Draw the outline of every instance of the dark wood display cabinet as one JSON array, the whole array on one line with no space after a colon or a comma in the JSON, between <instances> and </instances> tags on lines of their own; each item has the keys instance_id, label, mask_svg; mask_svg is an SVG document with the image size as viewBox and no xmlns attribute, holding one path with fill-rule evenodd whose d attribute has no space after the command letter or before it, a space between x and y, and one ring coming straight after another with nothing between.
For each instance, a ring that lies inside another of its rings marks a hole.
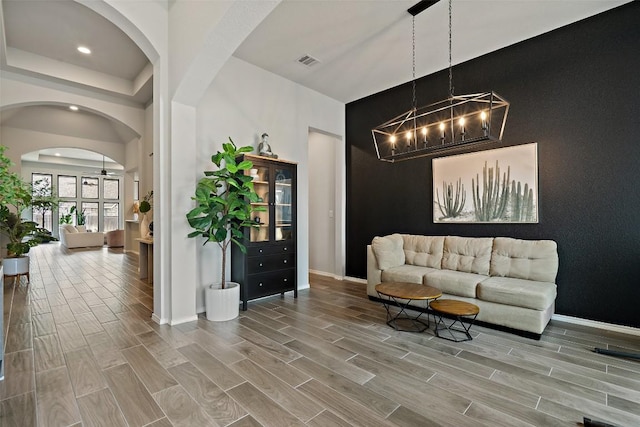
<instances>
[{"instance_id":1,"label":"dark wood display cabinet","mask_svg":"<svg viewBox=\"0 0 640 427\"><path fill-rule=\"evenodd\" d=\"M262 201L254 205L265 207L265 212L257 212L253 215L261 222L259 227L246 228L244 232L244 243L247 249L246 255L236 245L232 245L232 263L231 280L240 283L241 289L242 310L247 310L247 301L292 290L297 299L296 214L296 194L297 164L288 161L252 155L244 155L242 160L251 160L254 168L246 173L252 175L255 189Z\"/></svg>"}]
</instances>

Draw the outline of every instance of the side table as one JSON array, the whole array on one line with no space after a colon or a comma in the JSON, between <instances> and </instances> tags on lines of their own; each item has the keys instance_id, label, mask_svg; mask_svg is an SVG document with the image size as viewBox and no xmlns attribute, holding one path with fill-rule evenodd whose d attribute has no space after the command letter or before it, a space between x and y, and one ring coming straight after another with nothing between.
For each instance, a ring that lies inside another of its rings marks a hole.
<instances>
[{"instance_id":1,"label":"side table","mask_svg":"<svg viewBox=\"0 0 640 427\"><path fill-rule=\"evenodd\" d=\"M411 316L406 311L413 300L424 300L429 301L440 297L442 294L440 290L430 286L413 283L395 282L387 282L376 285L375 288L383 304L387 313L387 325L399 331L416 332L421 332L425 330L429 327L428 315L426 324L421 318L423 312L419 312L417 316ZM399 312L394 315L391 311L391 300L400 308ZM401 326L400 323L409 323L409 326ZM385 300L382 296L388 297L390 301Z\"/></svg>"},{"instance_id":2,"label":"side table","mask_svg":"<svg viewBox=\"0 0 640 427\"><path fill-rule=\"evenodd\" d=\"M472 340L472 336L468 333L475 320L479 312L479 307L473 304L462 301L454 300L444 299L431 302L430 307L434 312L434 319L438 315L436 320L435 333L438 337L456 342L468 341ZM444 322L442 316L447 315L454 317L454 321L449 326ZM456 338L455 332L463 333L466 338L460 339ZM441 336L440 331L446 331L446 336ZM467 320L470 324L466 327L463 320ZM460 327L456 327L458 323Z\"/></svg>"}]
</instances>

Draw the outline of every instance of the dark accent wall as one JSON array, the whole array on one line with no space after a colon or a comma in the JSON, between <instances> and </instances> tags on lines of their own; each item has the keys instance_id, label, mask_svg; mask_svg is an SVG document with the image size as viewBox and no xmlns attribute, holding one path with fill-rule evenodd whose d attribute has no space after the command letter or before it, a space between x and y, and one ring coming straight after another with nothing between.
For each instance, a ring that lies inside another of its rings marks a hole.
<instances>
[{"instance_id":1,"label":"dark accent wall","mask_svg":"<svg viewBox=\"0 0 640 427\"><path fill-rule=\"evenodd\" d=\"M558 243L560 260L556 313L640 328L640 125L640 2L633 2L604 13L472 60L454 67L455 93L460 94L493 90L509 100L511 105L502 143L487 148L537 142L539 171L539 224L433 224L431 159L419 159L393 164L377 161L371 136L371 129L410 108L412 86L408 83L348 104L346 108L347 214L347 276L366 278L366 247L374 236L397 232L429 235L504 236L526 239L552 239ZM446 98L448 89L447 70L422 78L417 82L418 104L423 105ZM429 52L418 43L423 55Z\"/></svg>"}]
</instances>

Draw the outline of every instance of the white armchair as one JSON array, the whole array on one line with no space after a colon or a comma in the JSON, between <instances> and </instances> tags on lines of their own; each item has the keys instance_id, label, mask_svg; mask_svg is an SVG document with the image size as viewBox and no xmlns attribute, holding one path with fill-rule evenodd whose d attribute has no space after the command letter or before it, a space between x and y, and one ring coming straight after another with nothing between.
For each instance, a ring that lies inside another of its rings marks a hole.
<instances>
[{"instance_id":1,"label":"white armchair","mask_svg":"<svg viewBox=\"0 0 640 427\"><path fill-rule=\"evenodd\" d=\"M70 224L65 224L60 226L59 231L60 242L64 246L68 248L91 247L100 247L104 245L104 233L100 232L94 232L78 231L77 228Z\"/></svg>"}]
</instances>

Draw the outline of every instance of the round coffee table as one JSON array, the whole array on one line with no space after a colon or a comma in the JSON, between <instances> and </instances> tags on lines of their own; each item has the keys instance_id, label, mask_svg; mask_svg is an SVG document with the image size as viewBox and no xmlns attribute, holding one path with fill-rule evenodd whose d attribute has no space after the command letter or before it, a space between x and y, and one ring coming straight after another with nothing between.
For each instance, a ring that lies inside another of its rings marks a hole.
<instances>
[{"instance_id":1,"label":"round coffee table","mask_svg":"<svg viewBox=\"0 0 640 427\"><path fill-rule=\"evenodd\" d=\"M387 325L399 331L417 332L421 332L425 330L429 327L429 322L428 315L426 323L420 318L424 312L419 312L417 316L411 316L406 311L413 300L424 300L428 301L438 298L442 295L441 290L430 286L412 283L396 282L387 282L376 285L375 289L381 299L387 313ZM399 312L394 315L389 308L394 305L400 308ZM401 326L400 323L409 323L409 326ZM388 296L388 300L381 297Z\"/></svg>"},{"instance_id":2,"label":"round coffee table","mask_svg":"<svg viewBox=\"0 0 640 427\"><path fill-rule=\"evenodd\" d=\"M430 307L434 312L434 320L438 314L435 327L435 335L441 338L456 342L467 341L472 340L472 336L470 335L469 331L475 320L479 312L479 307L473 304L457 300L443 299L431 302ZM443 314L454 318L454 322L448 325L442 319ZM458 339L454 333L455 332L463 333L466 338ZM441 336L440 331L446 331L448 336ZM463 322L467 318L469 325L465 326ZM459 323L459 327L455 326Z\"/></svg>"}]
</instances>

